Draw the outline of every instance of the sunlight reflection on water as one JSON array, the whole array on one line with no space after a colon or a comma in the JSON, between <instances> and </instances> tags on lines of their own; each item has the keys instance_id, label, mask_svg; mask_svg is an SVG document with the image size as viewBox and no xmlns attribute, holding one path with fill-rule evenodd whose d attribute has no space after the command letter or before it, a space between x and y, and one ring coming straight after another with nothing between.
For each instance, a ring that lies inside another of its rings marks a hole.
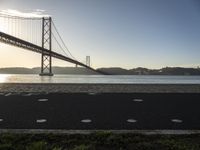
<instances>
[{"instance_id":1,"label":"sunlight reflection on water","mask_svg":"<svg viewBox=\"0 0 200 150\"><path fill-rule=\"evenodd\" d=\"M111 75L107 76L101 75L55 75L52 77L35 75L29 74L30 75L15 74L9 75L11 74L0 74L0 83L100 83L107 84L105 83L112 84L162 84L200 84L200 76L173 76L145 75Z\"/></svg>"},{"instance_id":2,"label":"sunlight reflection on water","mask_svg":"<svg viewBox=\"0 0 200 150\"><path fill-rule=\"evenodd\" d=\"M12 75L4 74L0 74L0 83L4 83L8 81L10 76Z\"/></svg>"}]
</instances>

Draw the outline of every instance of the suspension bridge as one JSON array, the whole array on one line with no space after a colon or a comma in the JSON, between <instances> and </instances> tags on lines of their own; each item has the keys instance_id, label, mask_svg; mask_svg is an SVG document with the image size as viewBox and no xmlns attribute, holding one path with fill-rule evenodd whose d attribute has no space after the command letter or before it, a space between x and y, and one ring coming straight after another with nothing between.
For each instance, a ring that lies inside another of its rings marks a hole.
<instances>
[{"instance_id":1,"label":"suspension bridge","mask_svg":"<svg viewBox=\"0 0 200 150\"><path fill-rule=\"evenodd\" d=\"M52 57L55 58L69 62L78 66L84 67L88 69L96 72L102 74L106 74L106 73L99 70L95 70L95 69L77 60L71 53L64 42L64 41L58 31L51 17L28 17L16 16L5 14L0 14L0 42L31 51L42 54L41 55L41 71L40 75L43 76L51 76L53 75L52 68Z\"/></svg>"}]
</instances>

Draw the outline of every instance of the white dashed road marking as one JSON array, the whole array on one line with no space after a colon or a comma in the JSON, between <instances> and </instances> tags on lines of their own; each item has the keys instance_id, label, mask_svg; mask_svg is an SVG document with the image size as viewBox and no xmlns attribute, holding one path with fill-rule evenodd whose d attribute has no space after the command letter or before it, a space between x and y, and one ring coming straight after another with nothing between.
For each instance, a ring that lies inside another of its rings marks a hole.
<instances>
[{"instance_id":1,"label":"white dashed road marking","mask_svg":"<svg viewBox=\"0 0 200 150\"><path fill-rule=\"evenodd\" d=\"M89 119L84 119L80 121L83 123L91 123L93 121Z\"/></svg>"},{"instance_id":2,"label":"white dashed road marking","mask_svg":"<svg viewBox=\"0 0 200 150\"><path fill-rule=\"evenodd\" d=\"M172 122L177 123L182 123L183 121L179 119L171 119Z\"/></svg>"},{"instance_id":3,"label":"white dashed road marking","mask_svg":"<svg viewBox=\"0 0 200 150\"><path fill-rule=\"evenodd\" d=\"M134 102L143 102L143 99L133 99Z\"/></svg>"},{"instance_id":4,"label":"white dashed road marking","mask_svg":"<svg viewBox=\"0 0 200 150\"><path fill-rule=\"evenodd\" d=\"M44 102L48 101L48 99L38 99L39 102Z\"/></svg>"},{"instance_id":5,"label":"white dashed road marking","mask_svg":"<svg viewBox=\"0 0 200 150\"><path fill-rule=\"evenodd\" d=\"M127 122L132 123L136 123L138 121L134 119L128 119Z\"/></svg>"},{"instance_id":6,"label":"white dashed road marking","mask_svg":"<svg viewBox=\"0 0 200 150\"><path fill-rule=\"evenodd\" d=\"M93 92L91 92L87 94L91 95L96 95L98 93Z\"/></svg>"},{"instance_id":7,"label":"white dashed road marking","mask_svg":"<svg viewBox=\"0 0 200 150\"><path fill-rule=\"evenodd\" d=\"M3 96L8 96L12 95L12 93L8 93Z\"/></svg>"},{"instance_id":8,"label":"white dashed road marking","mask_svg":"<svg viewBox=\"0 0 200 150\"><path fill-rule=\"evenodd\" d=\"M4 119L0 119L0 122L4 121L2 120Z\"/></svg>"},{"instance_id":9,"label":"white dashed road marking","mask_svg":"<svg viewBox=\"0 0 200 150\"><path fill-rule=\"evenodd\" d=\"M36 122L39 123L43 123L48 121L45 119L37 119Z\"/></svg>"},{"instance_id":10,"label":"white dashed road marking","mask_svg":"<svg viewBox=\"0 0 200 150\"><path fill-rule=\"evenodd\" d=\"M28 94L24 94L24 96L31 96L33 94L31 93L26 93Z\"/></svg>"}]
</instances>

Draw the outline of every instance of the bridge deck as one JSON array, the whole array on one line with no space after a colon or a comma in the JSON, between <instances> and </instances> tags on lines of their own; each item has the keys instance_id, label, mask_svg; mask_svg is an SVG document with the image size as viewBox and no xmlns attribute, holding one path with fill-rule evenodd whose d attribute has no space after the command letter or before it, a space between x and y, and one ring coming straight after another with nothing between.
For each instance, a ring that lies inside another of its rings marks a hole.
<instances>
[{"instance_id":1,"label":"bridge deck","mask_svg":"<svg viewBox=\"0 0 200 150\"><path fill-rule=\"evenodd\" d=\"M108 74L103 72L102 71L96 70L95 69L84 64L78 61L65 56L57 53L53 51L50 51L44 48L39 46L23 40L7 34L2 32L0 32L0 42L1 42L14 46L28 50L38 53L43 54L49 56L51 56L55 58L69 62L86 68L95 72L102 74Z\"/></svg>"}]
</instances>

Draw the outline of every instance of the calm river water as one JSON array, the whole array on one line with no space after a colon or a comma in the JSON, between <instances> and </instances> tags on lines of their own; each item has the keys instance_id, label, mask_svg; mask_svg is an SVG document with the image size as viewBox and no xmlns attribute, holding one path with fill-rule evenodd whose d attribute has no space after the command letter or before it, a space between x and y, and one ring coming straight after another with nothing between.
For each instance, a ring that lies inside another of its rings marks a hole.
<instances>
[{"instance_id":1,"label":"calm river water","mask_svg":"<svg viewBox=\"0 0 200 150\"><path fill-rule=\"evenodd\" d=\"M102 83L102 84L106 83L111 84L109 83L116 84L122 83L131 84L200 84L200 76L173 76L145 75L106 75L108 76L102 75L55 75L52 77L42 77L38 75L19 75L1 74L0 77L0 83Z\"/></svg>"}]
</instances>

